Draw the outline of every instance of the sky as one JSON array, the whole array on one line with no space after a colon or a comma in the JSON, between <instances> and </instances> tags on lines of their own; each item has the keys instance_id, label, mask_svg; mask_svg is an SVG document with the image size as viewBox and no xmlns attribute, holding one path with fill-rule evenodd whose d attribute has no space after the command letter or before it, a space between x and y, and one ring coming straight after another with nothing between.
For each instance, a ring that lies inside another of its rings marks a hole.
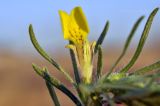
<instances>
[{"instance_id":1,"label":"sky","mask_svg":"<svg viewBox=\"0 0 160 106\"><path fill-rule=\"evenodd\" d=\"M107 36L104 43L104 46L118 45L122 45L127 37L134 23L140 16L145 15L145 18L139 28L136 34L135 38L133 42L136 44L142 32L146 21L149 15L153 9L160 6L160 0L103 0L0 0L0 48L8 48L11 50L20 52L21 51L33 51L34 49L30 41L28 32L28 28L29 24L33 24L34 31L39 42L45 49L50 50L64 49L64 47L67 43L67 41L63 40L63 34L61 28L60 20L58 10L63 10L69 13L75 6L81 6L87 18L89 24L90 30L89 37L90 41L96 40L99 36L104 26L106 21L109 20L110 26ZM149 39L153 42L155 38L160 40L160 34L158 38L159 31L156 29L160 28L160 11L159 11L153 23L151 31L153 33L152 38L150 36Z\"/></svg>"}]
</instances>

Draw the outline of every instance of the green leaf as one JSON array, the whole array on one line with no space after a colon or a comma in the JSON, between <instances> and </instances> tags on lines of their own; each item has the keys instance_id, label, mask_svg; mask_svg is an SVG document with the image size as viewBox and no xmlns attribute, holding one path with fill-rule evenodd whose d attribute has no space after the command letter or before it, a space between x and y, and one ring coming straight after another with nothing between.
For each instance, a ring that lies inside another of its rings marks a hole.
<instances>
[{"instance_id":1,"label":"green leaf","mask_svg":"<svg viewBox=\"0 0 160 106\"><path fill-rule=\"evenodd\" d=\"M33 29L32 25L29 25L29 30L30 38L32 42L32 43L37 51L42 55L40 56L42 56L47 60L61 72L65 75L66 79L69 80L73 85L74 83L74 81L73 80L67 72L65 71L64 70L61 66L48 55L42 48L39 44L37 40L36 39Z\"/></svg>"},{"instance_id":2,"label":"green leaf","mask_svg":"<svg viewBox=\"0 0 160 106\"><path fill-rule=\"evenodd\" d=\"M150 15L147 21L144 29L142 34L137 48L135 53L134 54L134 55L130 61L120 72L127 72L134 64L138 58L141 52L147 38L149 33L149 31L151 27L151 25L156 14L158 10L158 8L157 8L155 9L154 9L152 13Z\"/></svg>"},{"instance_id":3,"label":"green leaf","mask_svg":"<svg viewBox=\"0 0 160 106\"><path fill-rule=\"evenodd\" d=\"M138 28L138 27L144 18L144 16L141 16L136 22L133 27L125 43L123 50L121 54L116 61L109 71L109 72L106 77L110 75L113 70L118 64L120 61L124 56L125 55L128 48L134 35L135 35L135 33Z\"/></svg>"},{"instance_id":4,"label":"green leaf","mask_svg":"<svg viewBox=\"0 0 160 106\"><path fill-rule=\"evenodd\" d=\"M97 77L100 78L102 74L102 72L103 60L102 49L100 45L98 47L98 55L97 68Z\"/></svg>"},{"instance_id":5,"label":"green leaf","mask_svg":"<svg viewBox=\"0 0 160 106\"><path fill-rule=\"evenodd\" d=\"M32 64L32 66L35 72L39 75L44 78L46 74L44 73L46 73L45 70L41 69L41 68L34 64ZM54 78L52 78L52 82L54 86L58 86L61 85L61 82L58 80Z\"/></svg>"},{"instance_id":6,"label":"green leaf","mask_svg":"<svg viewBox=\"0 0 160 106\"><path fill-rule=\"evenodd\" d=\"M39 52L41 56L42 56L51 63L52 63L52 59L51 58L42 48L39 44L37 40L36 39L33 29L32 25L29 25L29 32L30 38L32 42L32 43L37 51L38 51L38 54Z\"/></svg>"},{"instance_id":7,"label":"green leaf","mask_svg":"<svg viewBox=\"0 0 160 106\"><path fill-rule=\"evenodd\" d=\"M54 88L46 79L45 82L48 89L50 95L53 101L55 106L60 106L60 104L57 96ZM45 71L46 73L44 74L48 74L49 76L49 74L46 68L45 67Z\"/></svg>"},{"instance_id":8,"label":"green leaf","mask_svg":"<svg viewBox=\"0 0 160 106\"><path fill-rule=\"evenodd\" d=\"M111 83L107 82L109 83L100 84L96 86L95 90L98 92L99 91L100 92L105 91L109 92L109 90L134 90L138 88L130 85L122 84Z\"/></svg>"},{"instance_id":9,"label":"green leaf","mask_svg":"<svg viewBox=\"0 0 160 106\"><path fill-rule=\"evenodd\" d=\"M53 101L55 106L60 106L60 104L57 96L53 86L49 83L46 81L46 85L48 89L50 95Z\"/></svg>"},{"instance_id":10,"label":"green leaf","mask_svg":"<svg viewBox=\"0 0 160 106\"><path fill-rule=\"evenodd\" d=\"M71 58L74 71L74 74L77 85L81 82L80 79L78 67L76 60L76 58L73 50L71 48L70 50L70 54ZM72 44L71 40L69 43Z\"/></svg>"},{"instance_id":11,"label":"green leaf","mask_svg":"<svg viewBox=\"0 0 160 106\"><path fill-rule=\"evenodd\" d=\"M132 73L138 75L142 75L148 72L153 70L158 69L160 68L160 61L157 62L152 64L148 66L142 67L144 68L139 69Z\"/></svg>"},{"instance_id":12,"label":"green leaf","mask_svg":"<svg viewBox=\"0 0 160 106\"><path fill-rule=\"evenodd\" d=\"M147 77L150 77L156 79L156 78L160 78L160 70L156 72L156 74L147 75Z\"/></svg>"},{"instance_id":13,"label":"green leaf","mask_svg":"<svg viewBox=\"0 0 160 106\"><path fill-rule=\"evenodd\" d=\"M159 100L160 98L160 91L150 91L152 90L145 88L141 88L143 89L137 89L132 91L128 91L128 92L116 98L117 99L120 101L122 101L126 103L127 105L132 106L159 106L160 104Z\"/></svg>"},{"instance_id":14,"label":"green leaf","mask_svg":"<svg viewBox=\"0 0 160 106\"><path fill-rule=\"evenodd\" d=\"M97 41L95 47L94 52L96 55L98 48L98 46L102 44L107 32L109 28L109 21L107 21L105 26L100 36Z\"/></svg>"},{"instance_id":15,"label":"green leaf","mask_svg":"<svg viewBox=\"0 0 160 106\"><path fill-rule=\"evenodd\" d=\"M58 89L66 95L78 106L82 106L81 102L80 102L76 96L69 90L63 85L65 84L63 84L58 80L57 79L52 77L46 73L46 71L38 67L38 66L34 64L32 65L34 70L42 77L44 77L42 78L46 80L44 81L46 81L57 88Z\"/></svg>"},{"instance_id":16,"label":"green leaf","mask_svg":"<svg viewBox=\"0 0 160 106\"><path fill-rule=\"evenodd\" d=\"M116 81L117 85L119 83L120 84L124 84L129 85L127 84L134 85L143 87L149 82L150 82L151 79L155 81L157 79L160 77L160 73L158 72L155 74L143 75L139 75L131 74Z\"/></svg>"}]
</instances>

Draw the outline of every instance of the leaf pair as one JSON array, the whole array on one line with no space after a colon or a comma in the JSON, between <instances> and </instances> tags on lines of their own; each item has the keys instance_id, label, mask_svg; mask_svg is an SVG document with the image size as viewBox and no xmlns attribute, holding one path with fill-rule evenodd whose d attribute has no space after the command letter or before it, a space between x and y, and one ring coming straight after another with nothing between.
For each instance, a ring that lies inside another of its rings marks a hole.
<instances>
[{"instance_id":1,"label":"leaf pair","mask_svg":"<svg viewBox=\"0 0 160 106\"><path fill-rule=\"evenodd\" d=\"M154 9L152 13L150 15L147 21L144 29L140 39L139 43L135 52L132 58L129 62L124 68L120 70L120 72L125 73L129 71L129 70L134 64L138 58L144 46L146 40L148 36L149 32L150 29L153 21L153 19L156 14L158 10L158 8L157 8L155 9ZM133 28L130 33L128 37L124 46L124 48L121 54L118 58L114 64L111 68L107 75L106 76L105 74L106 78L111 74L113 70L117 65L123 57L125 54L127 50L134 35L141 21L143 20L144 16L143 16L139 18L133 27ZM143 73L148 71L151 70L158 68L160 68L160 63L158 62L156 62L156 63L141 69L137 70L136 72L137 74L139 70L142 74L143 71Z\"/></svg>"},{"instance_id":2,"label":"leaf pair","mask_svg":"<svg viewBox=\"0 0 160 106\"><path fill-rule=\"evenodd\" d=\"M35 65L35 64L31 65L33 66L33 68L37 73L38 74L45 80L47 87L51 96L53 101L55 102L53 103L58 104L55 106L59 106L59 102L57 97L54 91L54 88L52 86L56 87L58 89L68 96L77 106L82 106L81 102L80 102L76 96L69 90L68 91L67 87L63 86L65 85L63 84L58 80L55 78L51 77L48 73L47 69L46 68L42 69Z\"/></svg>"},{"instance_id":3,"label":"leaf pair","mask_svg":"<svg viewBox=\"0 0 160 106\"><path fill-rule=\"evenodd\" d=\"M39 67L33 64L33 67L34 69L37 73L38 74L45 79L46 85L49 91L50 95L56 106L59 106L60 105L57 97L53 87L54 86L68 96L77 106L81 106L81 102L79 101L77 97L72 94L71 91L70 91L58 80L54 78L49 75L47 69L44 70L39 68ZM41 55L42 56L49 62L54 66L58 69L57 70L63 73L67 80L71 82L75 87L77 86L73 80L67 72L55 61L45 52L39 44L37 40L36 39L35 35L33 31L32 24L31 26L30 24L29 29L30 38L33 44L36 49Z\"/></svg>"},{"instance_id":4,"label":"leaf pair","mask_svg":"<svg viewBox=\"0 0 160 106\"><path fill-rule=\"evenodd\" d=\"M142 50L144 45L149 33L149 31L151 27L153 20L153 19L156 14L158 10L158 8L154 9L152 13L150 15L147 21L144 29L142 34L137 48L134 54L134 55L130 61L121 71L122 72L127 72L134 64L138 58Z\"/></svg>"},{"instance_id":5,"label":"leaf pair","mask_svg":"<svg viewBox=\"0 0 160 106\"><path fill-rule=\"evenodd\" d=\"M37 51L38 51L38 54L39 52L41 56L42 56L49 62L54 66L58 69L56 70L58 70L63 73L67 80L69 80L73 85L74 83L74 81L73 80L67 72L65 71L64 70L61 66L48 55L42 48L39 44L37 40L36 39L33 29L32 25L30 25L29 28L30 40L31 38L32 43Z\"/></svg>"},{"instance_id":6,"label":"leaf pair","mask_svg":"<svg viewBox=\"0 0 160 106\"><path fill-rule=\"evenodd\" d=\"M99 79L101 77L103 64L103 60L102 47L101 46L108 31L109 27L109 21L107 21L103 30L97 41L95 46L94 53L95 54L98 52L97 68L96 75L97 79Z\"/></svg>"}]
</instances>

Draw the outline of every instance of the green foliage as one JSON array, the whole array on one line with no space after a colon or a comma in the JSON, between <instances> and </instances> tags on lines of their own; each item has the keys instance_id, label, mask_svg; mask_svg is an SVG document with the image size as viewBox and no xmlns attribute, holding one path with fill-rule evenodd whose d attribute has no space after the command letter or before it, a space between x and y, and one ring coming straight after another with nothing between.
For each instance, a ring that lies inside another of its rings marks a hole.
<instances>
[{"instance_id":1,"label":"green foliage","mask_svg":"<svg viewBox=\"0 0 160 106\"><path fill-rule=\"evenodd\" d=\"M97 53L98 47L100 45L103 43L104 39L109 28L109 21L107 21L103 30L101 34L96 43L96 44L95 48L94 53Z\"/></svg>"},{"instance_id":2,"label":"green foliage","mask_svg":"<svg viewBox=\"0 0 160 106\"><path fill-rule=\"evenodd\" d=\"M67 72L54 60L42 49L35 37L33 30L32 25L29 26L29 30L30 38L35 48L38 52L43 57L50 63L54 66L61 72L63 73L66 78L70 81L72 85L76 88L79 98L78 98L62 83L57 79L51 76L46 68L41 69L41 68L34 64L33 63L33 68L38 75L42 77L45 81L50 95L55 105L56 106L60 106L60 104L55 91L54 87L58 89L70 98L74 102L76 106L114 106L118 104L130 106L160 106L160 86L159 82L160 75L160 71L157 71L156 74L151 73L149 75L148 72L155 70L160 70L160 60L152 64L139 69L129 74L129 70L134 64L140 55L146 40L148 36L151 25L156 14L158 10L156 7L150 15L146 23L138 45L136 50L133 56L127 65L117 72L113 72L114 68L117 66L121 59L125 56L126 52L135 33L144 16L140 17L136 22L133 27L126 41L122 52L118 58L110 69L108 73L102 75L103 58L101 45L102 45L104 39L109 28L109 22L107 21L105 26L101 34L96 43L93 57L98 51L97 68L96 73L93 77L92 82L88 84L83 83L82 79L79 73L79 67L76 61L77 54L74 53L74 51L70 50L70 53L74 71L75 81L71 78ZM73 42L69 42L70 44Z\"/></svg>"},{"instance_id":3,"label":"green foliage","mask_svg":"<svg viewBox=\"0 0 160 106\"><path fill-rule=\"evenodd\" d=\"M135 34L136 31L138 27L142 20L143 20L144 16L143 16L139 18L133 27L125 43L123 50L121 54L113 65L109 71L110 72L106 75L109 76L112 72L113 70L117 65L123 57L125 54L127 50L130 45L132 39Z\"/></svg>"},{"instance_id":4,"label":"green foliage","mask_svg":"<svg viewBox=\"0 0 160 106\"><path fill-rule=\"evenodd\" d=\"M78 67L76 60L76 55L75 55L73 50L71 48L70 50L70 54L71 58L74 71L75 79L77 84L81 83L80 82L80 79ZM69 43L72 44L74 44L70 41Z\"/></svg>"},{"instance_id":5,"label":"green foliage","mask_svg":"<svg viewBox=\"0 0 160 106\"><path fill-rule=\"evenodd\" d=\"M134 64L138 58L142 50L144 45L149 33L149 31L151 27L152 22L158 10L158 8L157 8L155 9L154 9L152 13L150 15L148 19L142 34L139 42L138 46L134 55L130 61L121 71L122 72L127 72Z\"/></svg>"},{"instance_id":6,"label":"green foliage","mask_svg":"<svg viewBox=\"0 0 160 106\"><path fill-rule=\"evenodd\" d=\"M148 66L146 66L133 72L133 74L143 75L144 74L150 71L157 69L159 69L160 65L160 61L157 62L152 64Z\"/></svg>"},{"instance_id":7,"label":"green foliage","mask_svg":"<svg viewBox=\"0 0 160 106\"><path fill-rule=\"evenodd\" d=\"M48 89L50 95L55 105L56 106L60 106L60 104L57 96L55 90L53 85L52 87L52 83L51 85L46 79L45 82ZM46 72L45 75L49 76L49 73L45 67L44 71Z\"/></svg>"},{"instance_id":8,"label":"green foliage","mask_svg":"<svg viewBox=\"0 0 160 106\"><path fill-rule=\"evenodd\" d=\"M103 60L102 49L100 45L98 48L98 54L97 67L97 75L98 79L101 77L102 73Z\"/></svg>"},{"instance_id":9,"label":"green foliage","mask_svg":"<svg viewBox=\"0 0 160 106\"><path fill-rule=\"evenodd\" d=\"M30 25L29 28L30 40L31 38L32 43L37 51L39 52L42 57L43 57L54 66L61 72L62 72L67 79L68 80L73 84L74 84L74 81L73 80L67 72L65 71L64 70L60 65L47 54L42 48L39 44L37 40L36 39L35 35L33 31L32 25Z\"/></svg>"},{"instance_id":10,"label":"green foliage","mask_svg":"<svg viewBox=\"0 0 160 106\"><path fill-rule=\"evenodd\" d=\"M81 106L81 104L77 97L72 93L71 92L71 91L67 89L68 88L63 85L65 84L63 84L58 80L56 78L52 77L48 74L48 71L47 73L45 68L43 69L40 68L34 64L32 65L34 70L44 79L46 80L44 81L46 81L50 84L54 86L65 94L76 104L78 105L76 106Z\"/></svg>"}]
</instances>

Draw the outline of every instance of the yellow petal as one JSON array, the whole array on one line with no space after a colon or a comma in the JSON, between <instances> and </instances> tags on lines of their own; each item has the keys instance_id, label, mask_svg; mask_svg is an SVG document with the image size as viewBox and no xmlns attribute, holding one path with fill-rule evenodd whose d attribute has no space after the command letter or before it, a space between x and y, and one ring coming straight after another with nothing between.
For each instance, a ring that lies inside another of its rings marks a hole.
<instances>
[{"instance_id":1,"label":"yellow petal","mask_svg":"<svg viewBox=\"0 0 160 106\"><path fill-rule=\"evenodd\" d=\"M64 11L59 11L60 19L61 17L62 31L63 29L64 39L66 39L71 41L75 44L79 44L77 45L81 44L82 46L82 44L86 39L89 32L89 28L84 14L81 8L82 7L75 7L71 12L71 14L69 15Z\"/></svg>"},{"instance_id":2,"label":"yellow petal","mask_svg":"<svg viewBox=\"0 0 160 106\"><path fill-rule=\"evenodd\" d=\"M61 11L60 9L59 13L61 21L62 30L64 35L64 39L69 39L69 35L70 37L69 32L68 25L70 20L70 16L64 11Z\"/></svg>"},{"instance_id":3,"label":"yellow petal","mask_svg":"<svg viewBox=\"0 0 160 106\"><path fill-rule=\"evenodd\" d=\"M81 7L76 7L72 10L71 14L74 18L76 22L80 28L81 29L87 33L89 33L89 29L87 21L85 16Z\"/></svg>"}]
</instances>

